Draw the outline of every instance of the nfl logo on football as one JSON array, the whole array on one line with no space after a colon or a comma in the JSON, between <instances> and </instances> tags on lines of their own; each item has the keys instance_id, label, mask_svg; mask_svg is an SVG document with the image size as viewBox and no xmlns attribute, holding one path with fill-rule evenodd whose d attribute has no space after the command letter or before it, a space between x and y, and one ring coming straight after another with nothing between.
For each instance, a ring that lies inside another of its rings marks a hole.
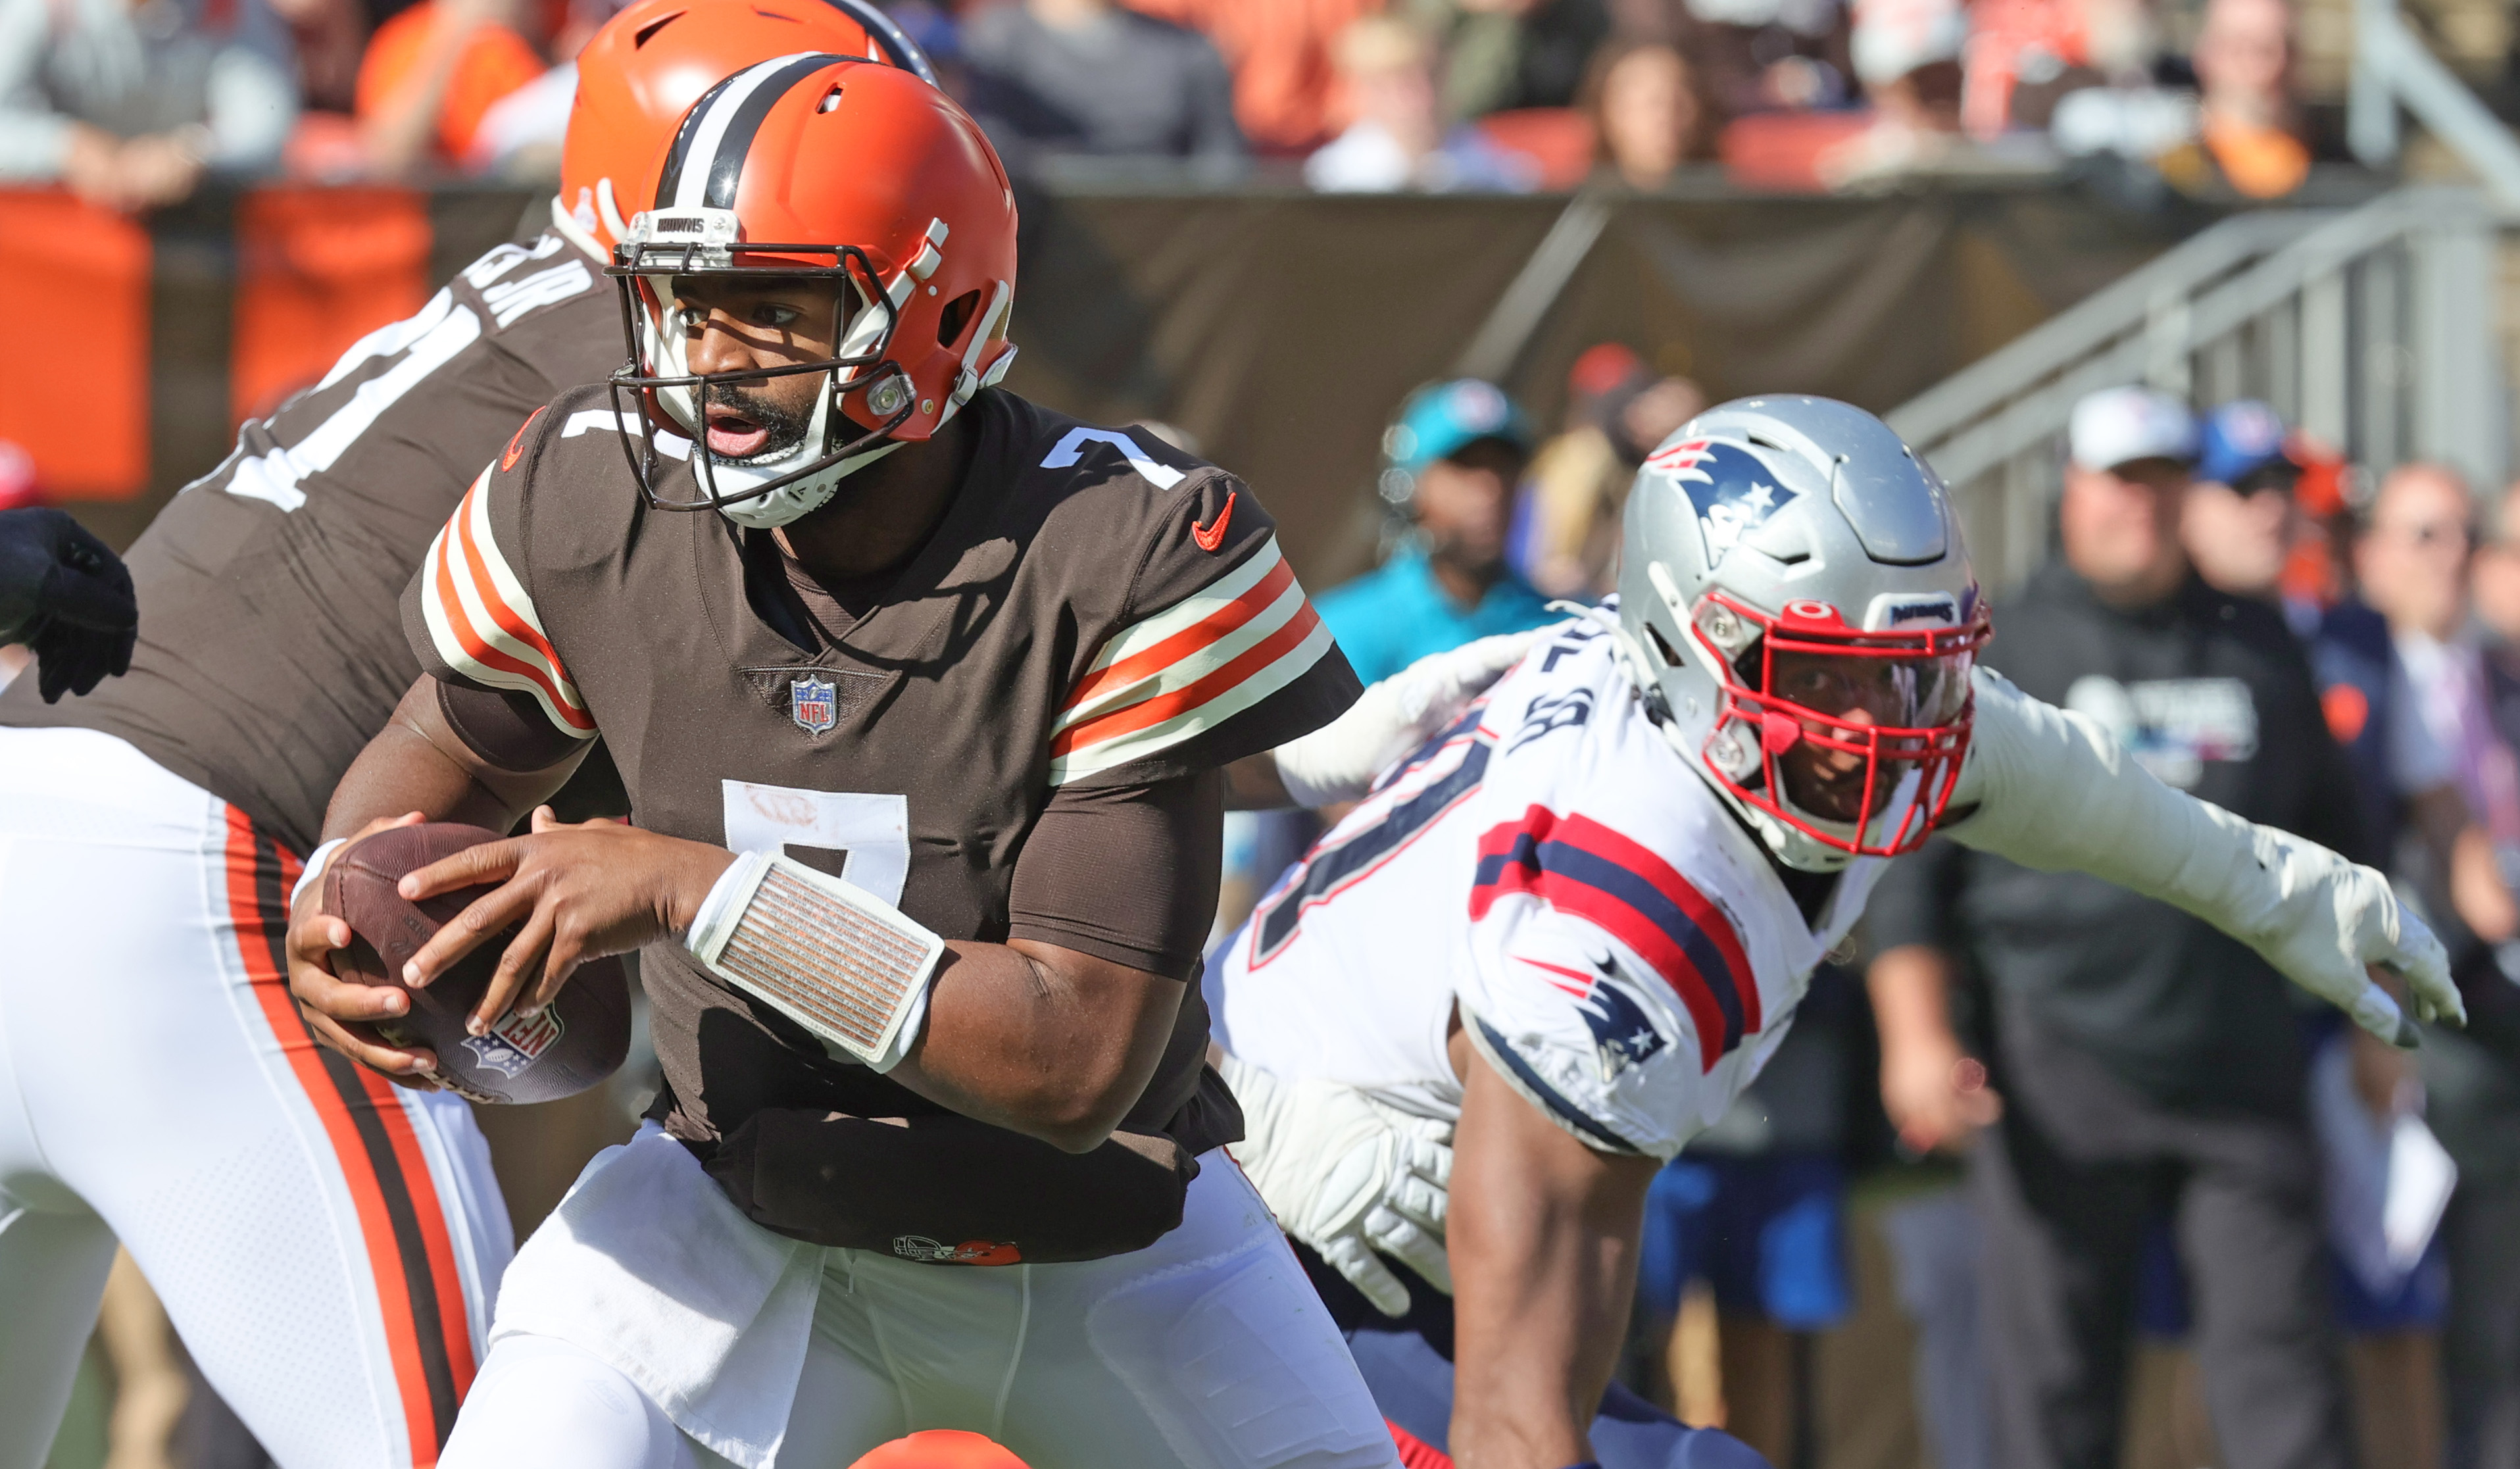
<instances>
[{"instance_id":1,"label":"nfl logo on football","mask_svg":"<svg viewBox=\"0 0 2520 1469\"><path fill-rule=\"evenodd\" d=\"M818 735L833 728L836 722L835 684L832 680L804 677L791 680L791 714L795 722L810 734Z\"/></svg>"},{"instance_id":2,"label":"nfl logo on football","mask_svg":"<svg viewBox=\"0 0 2520 1469\"><path fill-rule=\"evenodd\" d=\"M479 1063L511 1079L522 1073L563 1033L564 1027L555 1010L549 1008L527 1019L512 1013L485 1034L467 1038L462 1043L474 1054Z\"/></svg>"}]
</instances>

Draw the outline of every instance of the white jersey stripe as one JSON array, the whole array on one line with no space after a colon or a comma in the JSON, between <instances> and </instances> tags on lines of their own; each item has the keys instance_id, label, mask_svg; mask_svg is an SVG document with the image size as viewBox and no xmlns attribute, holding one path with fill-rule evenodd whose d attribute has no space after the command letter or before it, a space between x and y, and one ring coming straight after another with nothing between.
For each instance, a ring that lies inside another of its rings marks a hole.
<instances>
[{"instance_id":1,"label":"white jersey stripe","mask_svg":"<svg viewBox=\"0 0 2520 1469\"><path fill-rule=\"evenodd\" d=\"M1196 593L1122 630L1107 641L1087 670L1089 674L1145 651L1211 617L1267 576L1283 559L1274 533L1243 564Z\"/></svg>"},{"instance_id":2,"label":"white jersey stripe","mask_svg":"<svg viewBox=\"0 0 2520 1469\"><path fill-rule=\"evenodd\" d=\"M1335 644L1327 624L1317 621L1309 633L1293 647L1263 667L1192 710L1165 721L1083 746L1052 759L1050 783L1057 786L1176 746L1219 725L1286 687L1312 667Z\"/></svg>"},{"instance_id":3,"label":"white jersey stripe","mask_svg":"<svg viewBox=\"0 0 2520 1469\"><path fill-rule=\"evenodd\" d=\"M450 668L476 683L531 694L557 727L580 738L594 734L593 722L577 690L557 659L510 629L498 613L504 612L548 644L535 605L504 559L493 537L485 492L490 472L486 469L430 546L423 571L428 579L421 602L434 647ZM501 666L476 649L500 655L515 666ZM469 531L472 553L463 544Z\"/></svg>"},{"instance_id":4,"label":"white jersey stripe","mask_svg":"<svg viewBox=\"0 0 2520 1469\"><path fill-rule=\"evenodd\" d=\"M1055 728L1060 731L1084 721L1192 684L1231 663L1297 618L1308 602L1301 584L1290 579L1278 597L1241 626L1183 656L1150 674L1099 692L1063 712Z\"/></svg>"}]
</instances>

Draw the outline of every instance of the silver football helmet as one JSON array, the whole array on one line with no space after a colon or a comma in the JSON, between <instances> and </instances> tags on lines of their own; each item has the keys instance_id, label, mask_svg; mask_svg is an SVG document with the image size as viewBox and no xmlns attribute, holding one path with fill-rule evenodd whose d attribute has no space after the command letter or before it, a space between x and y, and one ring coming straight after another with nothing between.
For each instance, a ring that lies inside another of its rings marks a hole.
<instances>
[{"instance_id":1,"label":"silver football helmet","mask_svg":"<svg viewBox=\"0 0 2520 1469\"><path fill-rule=\"evenodd\" d=\"M1991 630L1949 493L1938 477L1878 418L1843 402L1802 395L1739 399L1705 411L1667 439L1642 464L1626 507L1618 616L1622 642L1650 712L1675 746L1789 867L1832 872L1857 855L1891 855L1920 846L1949 801L1968 740L1970 665Z\"/></svg>"}]
</instances>

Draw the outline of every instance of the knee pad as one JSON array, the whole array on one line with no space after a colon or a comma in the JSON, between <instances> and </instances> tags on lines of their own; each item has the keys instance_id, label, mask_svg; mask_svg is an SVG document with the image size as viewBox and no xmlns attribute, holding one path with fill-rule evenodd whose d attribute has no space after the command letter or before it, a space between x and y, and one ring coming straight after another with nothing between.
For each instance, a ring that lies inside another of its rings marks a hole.
<instances>
[{"instance_id":1,"label":"knee pad","mask_svg":"<svg viewBox=\"0 0 2520 1469\"><path fill-rule=\"evenodd\" d=\"M579 1347L553 1338L511 1335L494 1345L463 1404L454 1433L440 1458L441 1469L504 1469L528 1463L543 1469L701 1469L690 1444L661 1409L626 1376Z\"/></svg>"}]
</instances>

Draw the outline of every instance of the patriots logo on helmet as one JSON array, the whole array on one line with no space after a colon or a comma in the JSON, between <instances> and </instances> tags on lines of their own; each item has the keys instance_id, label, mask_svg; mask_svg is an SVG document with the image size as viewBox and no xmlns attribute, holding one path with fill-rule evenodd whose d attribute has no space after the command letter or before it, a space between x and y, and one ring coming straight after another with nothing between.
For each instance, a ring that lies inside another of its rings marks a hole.
<instances>
[{"instance_id":1,"label":"patriots logo on helmet","mask_svg":"<svg viewBox=\"0 0 2520 1469\"><path fill-rule=\"evenodd\" d=\"M1687 494L1697 516L1708 565L1716 563L1745 535L1798 497L1778 482L1772 471L1747 449L1705 436L1671 444L1648 456L1645 467L1668 474Z\"/></svg>"},{"instance_id":2,"label":"patriots logo on helmet","mask_svg":"<svg viewBox=\"0 0 2520 1469\"><path fill-rule=\"evenodd\" d=\"M1615 959L1604 954L1588 955L1598 974L1590 974L1519 954L1521 961L1555 976L1549 984L1579 1001L1577 1008L1593 1037L1601 1079L1605 1084L1660 1052L1669 1042L1634 995L1617 979L1619 971Z\"/></svg>"}]
</instances>

